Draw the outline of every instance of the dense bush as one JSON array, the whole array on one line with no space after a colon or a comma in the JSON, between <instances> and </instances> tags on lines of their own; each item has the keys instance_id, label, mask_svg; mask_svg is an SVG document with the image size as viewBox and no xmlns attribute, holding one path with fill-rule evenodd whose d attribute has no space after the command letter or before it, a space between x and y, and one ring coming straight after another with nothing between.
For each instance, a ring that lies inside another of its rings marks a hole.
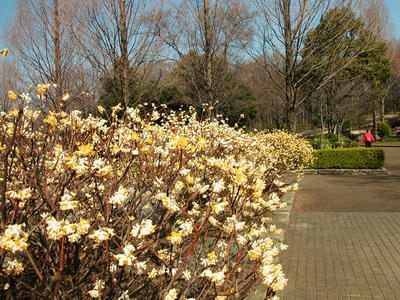
<instances>
[{"instance_id":1,"label":"dense bush","mask_svg":"<svg viewBox=\"0 0 400 300\"><path fill-rule=\"evenodd\" d=\"M377 127L378 132L378 136L381 138L385 137L383 136L390 137L392 135L392 131L390 126L385 122L382 122L378 124L378 129Z\"/></svg>"},{"instance_id":2,"label":"dense bush","mask_svg":"<svg viewBox=\"0 0 400 300\"><path fill-rule=\"evenodd\" d=\"M281 130L272 130L268 131L265 131L258 135L258 139L264 142L268 149L274 149L268 153L272 153L275 156L277 169L281 171L286 170L299 170L303 169L305 165L312 161L313 157L313 151L309 142L298 135L293 134L289 134L285 131Z\"/></svg>"},{"instance_id":3,"label":"dense bush","mask_svg":"<svg viewBox=\"0 0 400 300\"><path fill-rule=\"evenodd\" d=\"M271 212L285 206L280 196L297 186L283 183L284 173L307 160L301 147L290 151L297 140L286 133L263 135L248 134L215 120L200 120L194 112L190 115L130 108L124 113L120 105L113 107L111 114L104 118L90 116L84 119L79 111L67 112L33 111L26 107L30 96L11 94L10 100L21 101L19 107L8 113L2 113L0 120L0 198L1 204L0 263L3 275L0 279L0 297L6 299L84 299L90 296L105 299L127 299L131 297L139 299L182 299L194 297L198 299L221 299L235 295L242 298L260 284L267 286L269 295L283 288L287 281L276 258L285 245L273 240L270 235L279 231L271 222ZM40 85L38 97L46 100L45 94L50 85Z\"/></svg>"},{"instance_id":4,"label":"dense bush","mask_svg":"<svg viewBox=\"0 0 400 300\"><path fill-rule=\"evenodd\" d=\"M372 169L382 168L384 164L385 158L385 154L382 149L350 148L346 148L342 149L324 149L314 150L314 160L310 167L310 168L321 169L337 168L340 169Z\"/></svg>"},{"instance_id":5,"label":"dense bush","mask_svg":"<svg viewBox=\"0 0 400 300\"><path fill-rule=\"evenodd\" d=\"M357 147L357 143L349 138L343 135L340 135L340 137L336 134L334 134L330 133L323 136L323 145L321 145L321 135L316 136L312 138L309 140L314 150L315 149L323 149L340 148L344 148Z\"/></svg>"}]
</instances>

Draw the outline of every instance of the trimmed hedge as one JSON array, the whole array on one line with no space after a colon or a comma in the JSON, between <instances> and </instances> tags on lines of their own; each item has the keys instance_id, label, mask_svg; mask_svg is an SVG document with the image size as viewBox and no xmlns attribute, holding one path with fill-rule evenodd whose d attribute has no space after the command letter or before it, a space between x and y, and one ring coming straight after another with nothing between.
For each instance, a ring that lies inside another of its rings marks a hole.
<instances>
[{"instance_id":1,"label":"trimmed hedge","mask_svg":"<svg viewBox=\"0 0 400 300\"><path fill-rule=\"evenodd\" d=\"M314 169L378 169L384 167L385 155L383 149L377 148L341 148L339 149L324 149L314 150L313 154L314 156L314 162L307 168Z\"/></svg>"}]
</instances>

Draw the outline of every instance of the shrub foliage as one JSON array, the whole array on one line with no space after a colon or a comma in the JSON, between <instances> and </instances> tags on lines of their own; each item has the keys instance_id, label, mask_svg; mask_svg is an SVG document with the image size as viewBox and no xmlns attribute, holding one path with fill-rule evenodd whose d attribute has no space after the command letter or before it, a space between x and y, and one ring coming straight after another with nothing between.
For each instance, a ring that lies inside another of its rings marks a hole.
<instances>
[{"instance_id":1,"label":"shrub foliage","mask_svg":"<svg viewBox=\"0 0 400 300\"><path fill-rule=\"evenodd\" d=\"M392 135L392 131L390 126L386 122L382 122L378 124L378 129L377 127L378 132L378 136L382 138L385 137L383 136L390 137Z\"/></svg>"},{"instance_id":2,"label":"shrub foliage","mask_svg":"<svg viewBox=\"0 0 400 300\"><path fill-rule=\"evenodd\" d=\"M183 299L194 297L198 299L221 299L233 295L243 297L259 284L267 286L269 296L283 288L287 281L276 258L285 245L273 240L272 235L280 231L271 222L272 212L286 205L281 200L282 195L297 186L287 184L282 180L288 172L306 161L310 148L291 147L302 141L285 133L248 134L215 120L199 120L195 112L163 114L162 110L149 112L145 107L138 109L129 108L123 113L120 105L113 107L110 116L99 106L100 111L107 115L107 119L91 116L83 118L79 111L61 112L32 111L25 106L29 96L17 96L22 103L11 112L2 114L0 120L0 195L1 209L0 258L1 262L0 293L3 298L83 299L93 297L108 299L148 298ZM44 97L47 87L39 91L39 97Z\"/></svg>"},{"instance_id":3,"label":"shrub foliage","mask_svg":"<svg viewBox=\"0 0 400 300\"><path fill-rule=\"evenodd\" d=\"M310 139L310 142L314 150L315 149L323 149L340 148L344 148L357 147L357 143L349 138L343 135L340 136L340 137L336 134L330 133L323 136L323 141L321 146L321 135L316 136Z\"/></svg>"},{"instance_id":4,"label":"shrub foliage","mask_svg":"<svg viewBox=\"0 0 400 300\"><path fill-rule=\"evenodd\" d=\"M321 169L337 168L338 169L374 169L383 168L385 159L385 152L381 149L350 148L345 148L343 149L320 149L314 151L314 160L310 167L310 168Z\"/></svg>"}]
</instances>

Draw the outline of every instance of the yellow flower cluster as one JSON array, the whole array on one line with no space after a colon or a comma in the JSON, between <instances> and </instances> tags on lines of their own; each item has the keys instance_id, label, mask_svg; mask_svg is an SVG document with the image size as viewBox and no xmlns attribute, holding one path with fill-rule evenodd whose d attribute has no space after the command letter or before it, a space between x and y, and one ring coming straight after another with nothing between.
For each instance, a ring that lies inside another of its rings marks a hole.
<instances>
[{"instance_id":1,"label":"yellow flower cluster","mask_svg":"<svg viewBox=\"0 0 400 300\"><path fill-rule=\"evenodd\" d=\"M17 96L13 91L9 90L8 93L8 97L11 101L15 101L17 98Z\"/></svg>"},{"instance_id":2,"label":"yellow flower cluster","mask_svg":"<svg viewBox=\"0 0 400 300\"><path fill-rule=\"evenodd\" d=\"M8 261L7 264L6 269L5 267L4 272L8 275L17 275L21 274L24 270L24 268L22 263L15 259L16 260L10 261Z\"/></svg>"},{"instance_id":3,"label":"yellow flower cluster","mask_svg":"<svg viewBox=\"0 0 400 300\"><path fill-rule=\"evenodd\" d=\"M269 148L273 148L273 153L279 167L284 170L296 170L303 169L305 165L309 164L313 158L312 151L312 147L309 142L299 136L294 134L290 134L285 131L281 130L275 130L270 132L266 131L257 134L256 137Z\"/></svg>"},{"instance_id":4,"label":"yellow flower cluster","mask_svg":"<svg viewBox=\"0 0 400 300\"><path fill-rule=\"evenodd\" d=\"M23 231L22 230L22 226L25 224L15 224L13 225L8 225L4 232L0 237L0 247L6 250L10 251L14 253L24 251L29 245L27 241L28 241L28 234Z\"/></svg>"},{"instance_id":5,"label":"yellow flower cluster","mask_svg":"<svg viewBox=\"0 0 400 300\"><path fill-rule=\"evenodd\" d=\"M7 48L0 50L0 57L4 57L7 56L9 49Z\"/></svg>"},{"instance_id":6,"label":"yellow flower cluster","mask_svg":"<svg viewBox=\"0 0 400 300\"><path fill-rule=\"evenodd\" d=\"M78 242L82 235L87 234L89 229L90 225L88 220L82 219L77 223L71 223L67 220L58 221L53 217L51 217L46 220L47 227L46 227L48 238L54 240L59 240L63 237L67 235L69 242Z\"/></svg>"},{"instance_id":7,"label":"yellow flower cluster","mask_svg":"<svg viewBox=\"0 0 400 300\"><path fill-rule=\"evenodd\" d=\"M31 192L32 192L31 188L27 188L17 191L9 190L6 194L7 197L14 200L18 202L18 205L21 209L25 204L26 200L27 200L32 197L30 196L32 195Z\"/></svg>"},{"instance_id":8,"label":"yellow flower cluster","mask_svg":"<svg viewBox=\"0 0 400 300\"><path fill-rule=\"evenodd\" d=\"M49 89L51 85L49 84L40 84L37 86L37 90L39 94L40 95L42 95L47 91L45 90Z\"/></svg>"}]
</instances>

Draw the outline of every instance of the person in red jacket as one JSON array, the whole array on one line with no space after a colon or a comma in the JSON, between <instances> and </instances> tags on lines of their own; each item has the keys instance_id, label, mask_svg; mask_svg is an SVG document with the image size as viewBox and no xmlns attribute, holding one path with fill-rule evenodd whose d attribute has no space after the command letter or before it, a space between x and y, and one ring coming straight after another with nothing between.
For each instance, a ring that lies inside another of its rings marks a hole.
<instances>
[{"instance_id":1,"label":"person in red jacket","mask_svg":"<svg viewBox=\"0 0 400 300\"><path fill-rule=\"evenodd\" d=\"M368 129L366 130L368 131L364 134L363 141L365 143L365 147L371 147L371 145L374 141L375 142L373 135L370 133Z\"/></svg>"}]
</instances>

